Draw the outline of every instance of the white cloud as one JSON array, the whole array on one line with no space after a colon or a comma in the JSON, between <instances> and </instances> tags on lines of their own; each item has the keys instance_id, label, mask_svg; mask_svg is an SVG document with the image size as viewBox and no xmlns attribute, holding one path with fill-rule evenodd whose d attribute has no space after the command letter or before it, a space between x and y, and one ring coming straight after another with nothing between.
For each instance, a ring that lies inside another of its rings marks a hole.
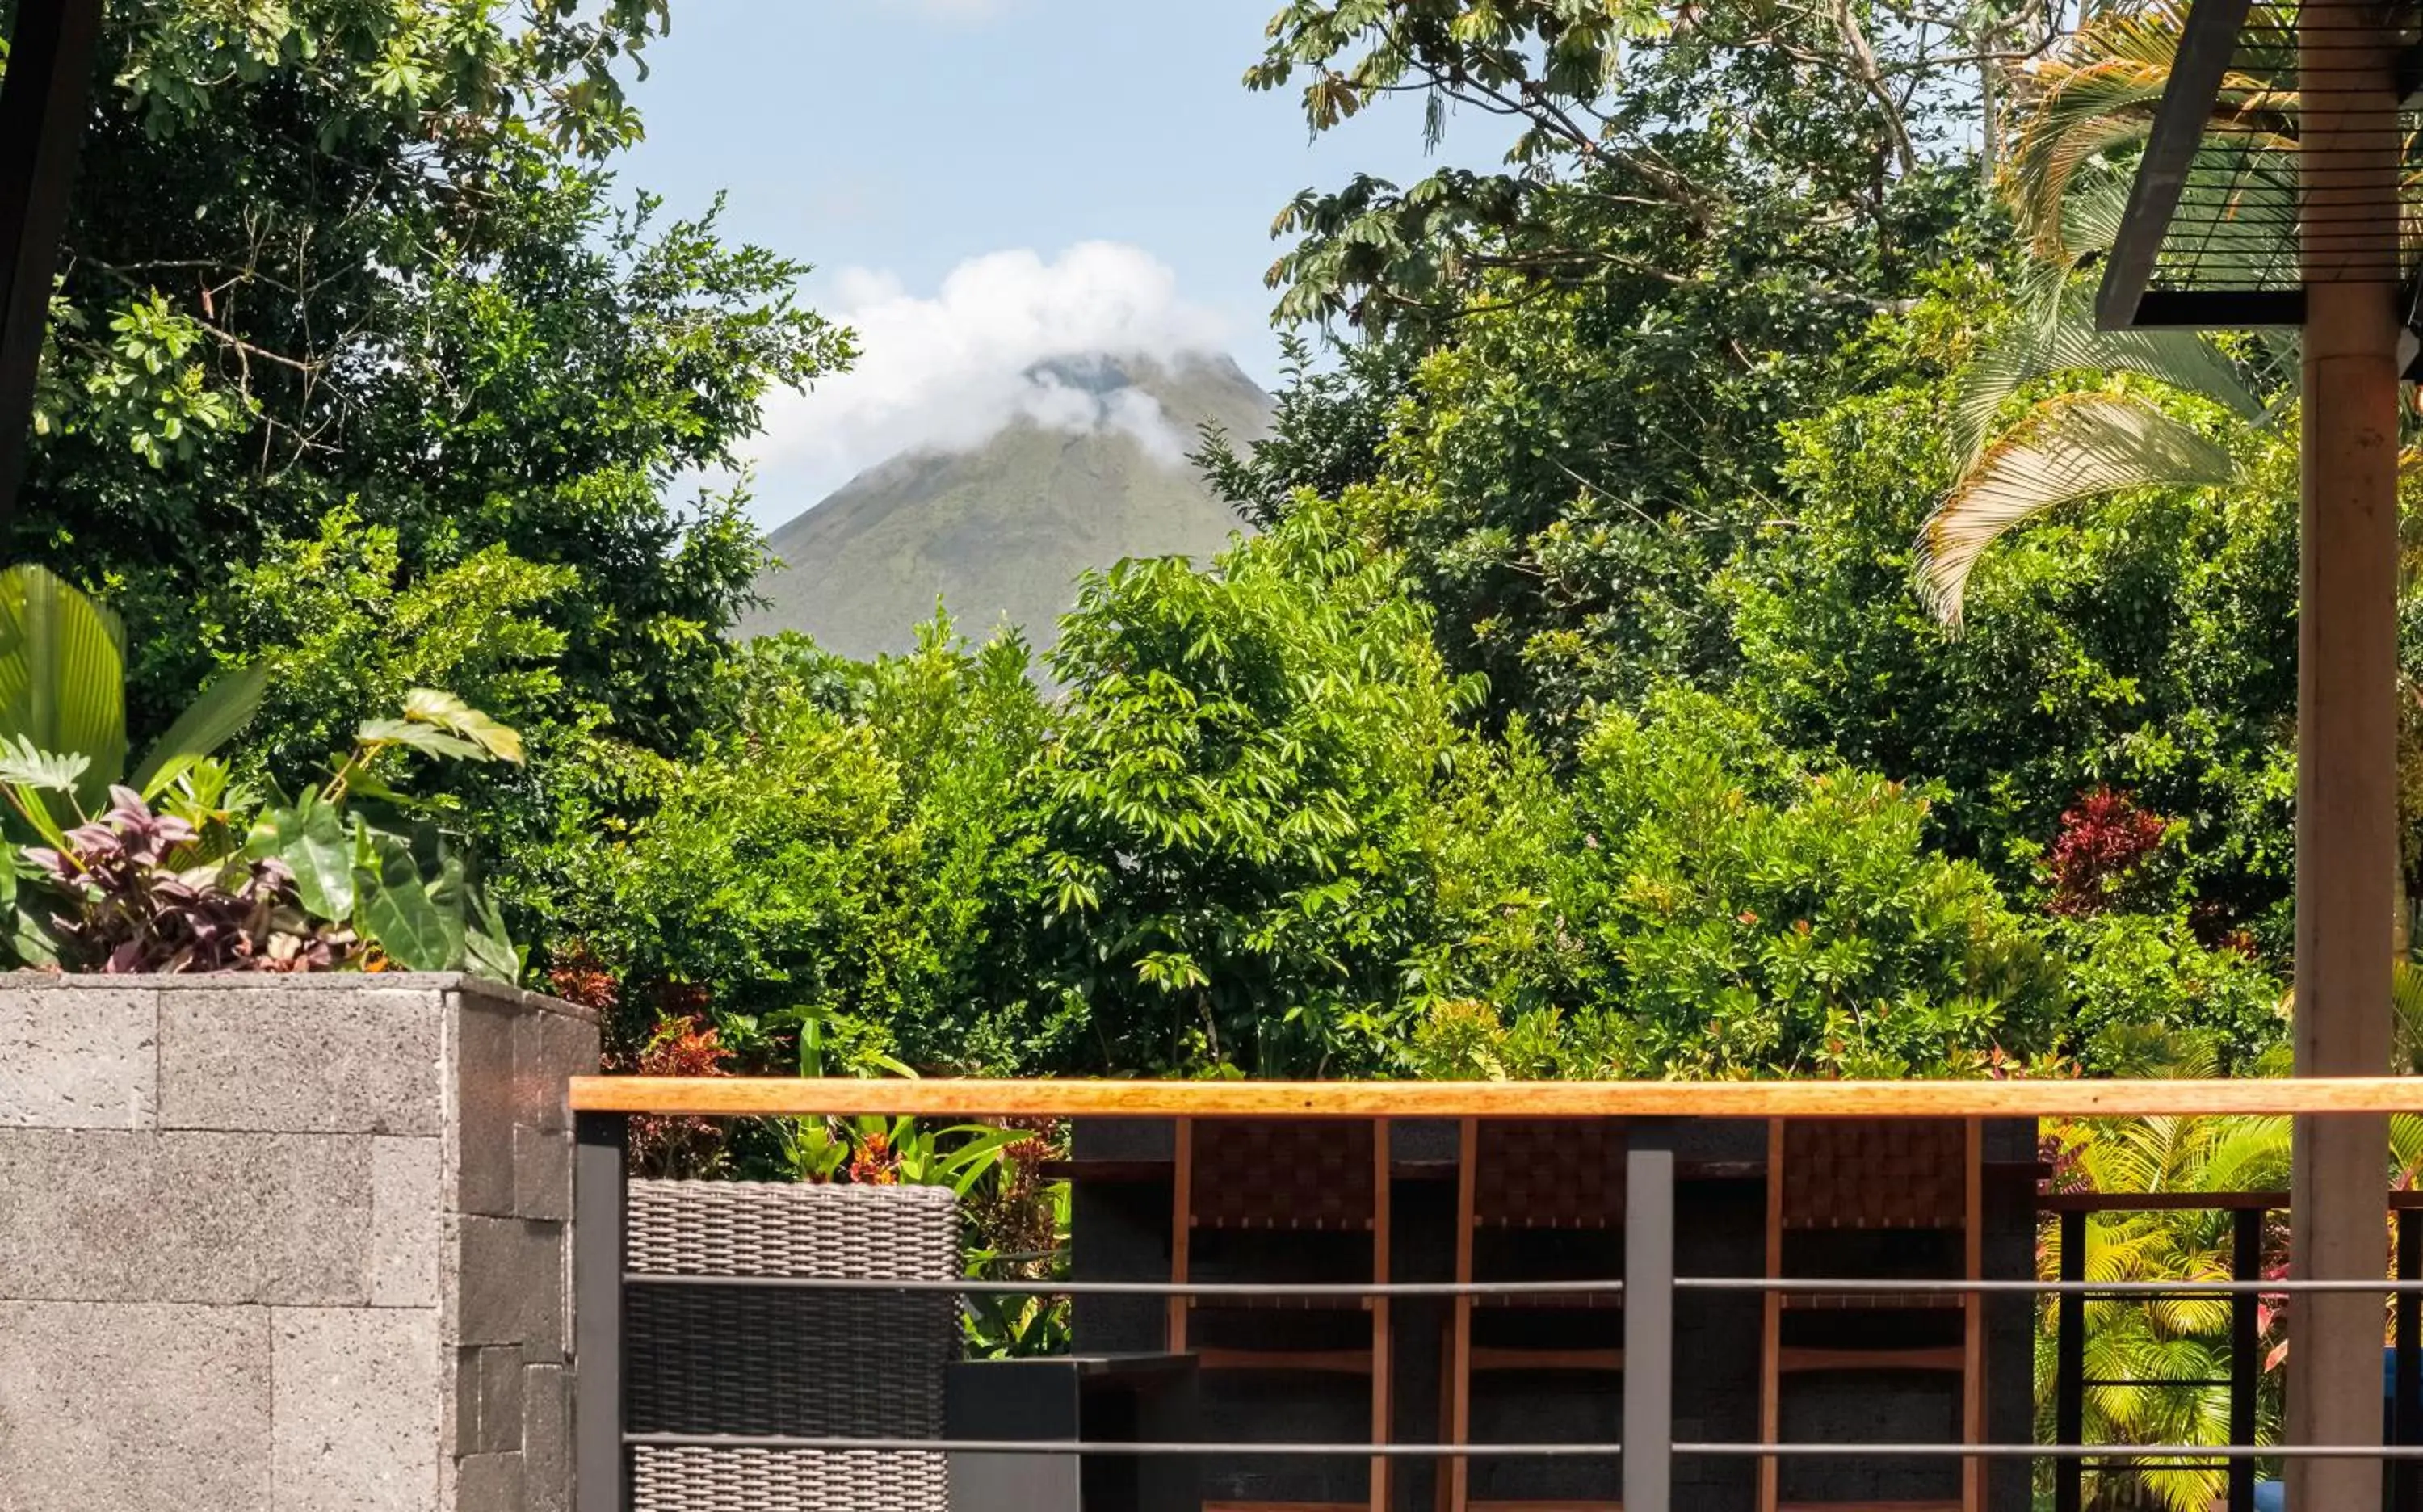
<instances>
[{"instance_id":1,"label":"white cloud","mask_svg":"<svg viewBox=\"0 0 2423 1512\"><path fill-rule=\"evenodd\" d=\"M1158 457L1176 466L1188 444L1150 397L1133 390L1090 392L1080 370L1040 370L1040 363L1100 355L1161 358L1224 349L1225 321L1179 295L1174 272L1142 249L1124 244L1095 242L1074 246L1049 262L1030 249L997 251L958 263L929 296L913 293L889 273L858 268L841 270L816 303L824 314L856 330L861 355L851 372L819 381L810 393L779 395L770 403L755 452L762 513L777 523L865 468L914 448L958 449L976 445L1020 416L1071 432L1105 427L1128 431Z\"/></svg>"}]
</instances>

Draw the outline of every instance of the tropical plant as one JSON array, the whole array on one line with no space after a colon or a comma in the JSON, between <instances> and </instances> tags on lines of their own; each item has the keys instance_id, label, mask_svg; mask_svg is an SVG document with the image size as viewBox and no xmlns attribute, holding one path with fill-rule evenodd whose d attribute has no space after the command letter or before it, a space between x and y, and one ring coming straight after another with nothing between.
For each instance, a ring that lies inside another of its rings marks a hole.
<instances>
[{"instance_id":1,"label":"tropical plant","mask_svg":"<svg viewBox=\"0 0 2423 1512\"><path fill-rule=\"evenodd\" d=\"M155 814L137 791L119 786L108 811L65 833L61 848L26 847L21 854L55 892L72 901L69 912L44 918L38 909L19 913L17 947L24 958L105 974L333 969L356 942L349 931L309 918L299 903L293 873L279 860L245 857L207 844L202 831L174 814ZM17 781L5 789L24 815L28 785ZM12 867L6 875L12 895L16 877Z\"/></svg>"},{"instance_id":2,"label":"tropical plant","mask_svg":"<svg viewBox=\"0 0 2423 1512\"><path fill-rule=\"evenodd\" d=\"M2178 1295L2149 1297L2095 1297L2085 1303L2084 1441L2102 1443L2229 1443L2231 1299L2222 1295ZM2051 1127L2059 1191L2115 1193L2221 1193L2275 1190L2288 1186L2290 1121L2283 1118L2207 1118L2069 1122ZM2224 1208L2096 1212L2087 1218L2084 1278L2097 1282L2228 1281L2232 1274L2233 1216ZM2091 1504L2101 1512L2207 1512L2225 1487L2219 1466L2180 1464L2144 1469L2090 1468ZM2055 1307L2040 1307L2036 1341L2039 1421L2051 1427ZM2276 1313L2263 1314L2267 1371L2259 1402L2259 1438L2277 1433L2281 1402L2272 1351L2278 1339ZM2178 1074L2211 1074L2211 1063L2192 1054L2169 1068ZM2038 1267L2047 1280L2056 1275L2057 1249L2040 1243Z\"/></svg>"},{"instance_id":3,"label":"tropical plant","mask_svg":"<svg viewBox=\"0 0 2423 1512\"><path fill-rule=\"evenodd\" d=\"M435 757L518 763L524 758L519 735L446 692L417 688L406 695L402 715L365 722L325 782L261 810L253 822L245 849L249 856L279 860L292 871L301 902L312 916L345 925L387 961L412 971L469 970L508 982L518 980L522 963L494 899L475 883L468 858L434 820L414 815L429 807L392 787L379 774L392 753L409 751Z\"/></svg>"},{"instance_id":4,"label":"tropical plant","mask_svg":"<svg viewBox=\"0 0 2423 1512\"><path fill-rule=\"evenodd\" d=\"M2273 426L2286 412L2276 365L2286 349L2241 343L2236 351L2197 331L2099 329L2093 316L2090 276L2115 238L2130 175L2108 159L2142 139L2168 75L2183 18L2166 4L2088 19L2048 56L2013 72L2019 107L2007 189L2033 262L2022 271L2019 301L1967 368L1956 407L1960 477L1920 532L1916 561L1921 596L1946 624L1959 625L1967 581L1977 561L2002 534L2063 504L2137 487L2205 487L2243 483L2247 433ZM2249 105L2262 87L2235 75L2225 87L2225 110ZM2072 384L2043 393L2043 380L2065 377ZM2098 378L2095 388L2075 388L2081 374ZM2023 399L2023 412L2005 421L2007 409Z\"/></svg>"},{"instance_id":5,"label":"tropical plant","mask_svg":"<svg viewBox=\"0 0 2423 1512\"><path fill-rule=\"evenodd\" d=\"M128 752L123 626L112 611L39 565L22 564L0 570L0 739L24 750L69 754L80 759L75 773L63 784L35 783L34 788L61 795L45 803L45 813L61 814L67 799L96 807L120 786L131 787L148 804L243 728L261 702L268 677L265 667L241 667L220 675L171 724L130 773L125 770Z\"/></svg>"},{"instance_id":6,"label":"tropical plant","mask_svg":"<svg viewBox=\"0 0 2423 1512\"><path fill-rule=\"evenodd\" d=\"M184 759L164 812L154 814L144 792L113 784L106 811L87 816L79 795L91 758L42 750L22 736L0 740L0 791L18 819L46 842L22 853L56 896L20 895L16 950L29 963L91 970L323 969L344 964L393 965L415 970L467 970L515 982L522 965L493 900L474 883L467 857L430 820L406 817L420 805L373 773L385 754L404 749L450 758L519 761L519 737L449 693L424 688L408 695L402 717L367 722L325 784L265 806L215 762ZM55 806L69 808L75 827L63 826Z\"/></svg>"}]
</instances>

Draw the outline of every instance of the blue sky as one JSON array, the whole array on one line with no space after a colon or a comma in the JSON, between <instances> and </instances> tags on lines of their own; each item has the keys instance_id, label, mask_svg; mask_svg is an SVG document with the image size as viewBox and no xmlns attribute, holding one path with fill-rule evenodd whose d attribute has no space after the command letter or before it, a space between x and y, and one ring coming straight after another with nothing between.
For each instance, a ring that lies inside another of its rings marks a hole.
<instances>
[{"instance_id":1,"label":"blue sky","mask_svg":"<svg viewBox=\"0 0 2423 1512\"><path fill-rule=\"evenodd\" d=\"M728 190L727 231L817 265L806 290L816 308L857 324L869 349L861 373L773 406L758 453L758 517L779 523L902 445L958 441L1007 416L1018 373L1055 345L1122 345L1149 352L1218 346L1266 385L1275 382L1277 345L1261 275L1279 248L1267 235L1272 216L1296 190L1368 170L1406 182L1443 161L1488 162L1504 134L1486 119L1454 121L1438 158L1424 153L1417 104L1402 100L1310 143L1292 92L1250 94L1239 84L1280 0L676 0L672 35L650 50L651 75L636 88L649 138L624 165L624 183L665 194L670 210L692 213Z\"/></svg>"}]
</instances>

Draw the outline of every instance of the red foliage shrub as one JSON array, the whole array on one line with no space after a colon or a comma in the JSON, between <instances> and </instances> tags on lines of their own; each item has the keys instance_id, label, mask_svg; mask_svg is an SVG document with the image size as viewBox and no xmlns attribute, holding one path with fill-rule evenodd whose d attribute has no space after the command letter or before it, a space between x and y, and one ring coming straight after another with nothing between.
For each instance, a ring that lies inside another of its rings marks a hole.
<instances>
[{"instance_id":1,"label":"red foliage shrub","mask_svg":"<svg viewBox=\"0 0 2423 1512\"><path fill-rule=\"evenodd\" d=\"M558 998L596 1011L603 1021L618 1006L619 996L617 979L585 945L577 943L559 952L547 974L548 989Z\"/></svg>"},{"instance_id":2,"label":"red foliage shrub","mask_svg":"<svg viewBox=\"0 0 2423 1512\"><path fill-rule=\"evenodd\" d=\"M712 1173L724 1157L724 1132L717 1121L704 1118L641 1116L630 1121L630 1154L637 1173L653 1176L695 1177ZM728 1063L734 1052L721 1042L716 1026L699 1015L662 1019L628 1069L646 1076L714 1077L731 1074Z\"/></svg>"},{"instance_id":3,"label":"red foliage shrub","mask_svg":"<svg viewBox=\"0 0 2423 1512\"><path fill-rule=\"evenodd\" d=\"M2045 866L2053 892L2048 906L2052 913L2067 917L2098 915L2126 900L2145 879L2146 865L2161 848L2170 825L2163 817L2138 806L2129 796L2104 788L2097 788L2061 816L2060 826Z\"/></svg>"}]
</instances>

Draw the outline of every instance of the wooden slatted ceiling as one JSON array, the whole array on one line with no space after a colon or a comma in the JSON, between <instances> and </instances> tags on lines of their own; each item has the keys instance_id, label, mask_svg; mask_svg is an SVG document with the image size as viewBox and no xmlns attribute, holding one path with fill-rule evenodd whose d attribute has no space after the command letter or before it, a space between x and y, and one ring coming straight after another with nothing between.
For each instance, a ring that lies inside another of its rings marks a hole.
<instances>
[{"instance_id":1,"label":"wooden slatted ceiling","mask_svg":"<svg viewBox=\"0 0 2423 1512\"><path fill-rule=\"evenodd\" d=\"M572 1080L569 1104L575 1111L698 1116L924 1115L952 1117L1216 1117L1379 1118L1708 1117L1713 1118L2152 1116L2423 1112L2423 1078L2363 1077L2221 1080L2157 1080L1600 1082L1218 1082L1053 1080L579 1077Z\"/></svg>"}]
</instances>

